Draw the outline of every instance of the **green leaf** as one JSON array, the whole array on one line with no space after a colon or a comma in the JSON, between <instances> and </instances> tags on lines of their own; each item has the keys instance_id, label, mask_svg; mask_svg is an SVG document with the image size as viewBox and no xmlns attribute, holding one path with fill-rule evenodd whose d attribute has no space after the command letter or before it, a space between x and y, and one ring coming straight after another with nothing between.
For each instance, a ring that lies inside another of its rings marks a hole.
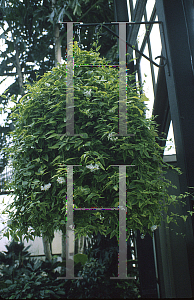
<instances>
[{"instance_id":1,"label":"green leaf","mask_svg":"<svg viewBox=\"0 0 194 300\"><path fill-rule=\"evenodd\" d=\"M7 237L8 241L9 240L9 236L10 236L9 232L7 232L3 234L5 235L3 236Z\"/></svg>"},{"instance_id":2,"label":"green leaf","mask_svg":"<svg viewBox=\"0 0 194 300\"><path fill-rule=\"evenodd\" d=\"M61 295L66 295L66 292L61 290L55 292L58 294Z\"/></svg>"},{"instance_id":3,"label":"green leaf","mask_svg":"<svg viewBox=\"0 0 194 300\"><path fill-rule=\"evenodd\" d=\"M43 159L47 161L48 163L49 157L48 159L48 154L46 154Z\"/></svg>"},{"instance_id":4,"label":"green leaf","mask_svg":"<svg viewBox=\"0 0 194 300\"><path fill-rule=\"evenodd\" d=\"M26 181L22 181L22 185L24 186L28 185L28 182Z\"/></svg>"},{"instance_id":5,"label":"green leaf","mask_svg":"<svg viewBox=\"0 0 194 300\"><path fill-rule=\"evenodd\" d=\"M10 279L8 279L4 281L6 282L4 283L11 285L9 284L13 284L11 280Z\"/></svg>"},{"instance_id":6,"label":"green leaf","mask_svg":"<svg viewBox=\"0 0 194 300\"><path fill-rule=\"evenodd\" d=\"M45 294L50 294L48 295L52 294L50 295L55 295L55 292L51 290L44 290Z\"/></svg>"},{"instance_id":7,"label":"green leaf","mask_svg":"<svg viewBox=\"0 0 194 300\"><path fill-rule=\"evenodd\" d=\"M102 164L98 161L97 160L97 165L99 165L101 169L103 169L105 172L105 169Z\"/></svg>"},{"instance_id":8,"label":"green leaf","mask_svg":"<svg viewBox=\"0 0 194 300\"><path fill-rule=\"evenodd\" d=\"M88 138L88 134L86 133L82 133L80 134L82 138Z\"/></svg>"},{"instance_id":9,"label":"green leaf","mask_svg":"<svg viewBox=\"0 0 194 300\"><path fill-rule=\"evenodd\" d=\"M74 260L75 264L81 263L83 265L87 262L88 258L89 257L85 254L78 254L80 253L74 255Z\"/></svg>"},{"instance_id":10,"label":"green leaf","mask_svg":"<svg viewBox=\"0 0 194 300\"><path fill-rule=\"evenodd\" d=\"M29 176L33 173L29 172L24 172L23 175L25 176Z\"/></svg>"},{"instance_id":11,"label":"green leaf","mask_svg":"<svg viewBox=\"0 0 194 300\"><path fill-rule=\"evenodd\" d=\"M116 186L113 186L113 189L116 191L118 191L118 185L114 185Z\"/></svg>"},{"instance_id":12,"label":"green leaf","mask_svg":"<svg viewBox=\"0 0 194 300\"><path fill-rule=\"evenodd\" d=\"M66 149L68 152L70 148L70 144L67 144L66 147Z\"/></svg>"},{"instance_id":13,"label":"green leaf","mask_svg":"<svg viewBox=\"0 0 194 300\"><path fill-rule=\"evenodd\" d=\"M84 201L87 201L95 197L95 198L100 196L98 195L100 194L95 193L91 193L91 195L90 193Z\"/></svg>"},{"instance_id":14,"label":"green leaf","mask_svg":"<svg viewBox=\"0 0 194 300\"><path fill-rule=\"evenodd\" d=\"M114 236L116 235L116 237L118 233L114 230L113 230L110 235L110 239Z\"/></svg>"},{"instance_id":15,"label":"green leaf","mask_svg":"<svg viewBox=\"0 0 194 300\"><path fill-rule=\"evenodd\" d=\"M50 139L54 137L57 137L58 139L59 135L55 133L52 134L45 139Z\"/></svg>"}]
</instances>

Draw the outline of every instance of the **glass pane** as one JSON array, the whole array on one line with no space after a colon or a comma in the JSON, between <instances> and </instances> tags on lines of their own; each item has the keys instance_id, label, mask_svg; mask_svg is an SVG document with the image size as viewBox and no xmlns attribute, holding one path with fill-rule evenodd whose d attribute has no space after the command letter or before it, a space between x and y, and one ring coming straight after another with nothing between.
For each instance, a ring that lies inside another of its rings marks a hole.
<instances>
[{"instance_id":1,"label":"glass pane","mask_svg":"<svg viewBox=\"0 0 194 300\"><path fill-rule=\"evenodd\" d=\"M129 0L127 0L127 4L128 14L129 22L131 22L131 14L130 7Z\"/></svg>"},{"instance_id":2,"label":"glass pane","mask_svg":"<svg viewBox=\"0 0 194 300\"><path fill-rule=\"evenodd\" d=\"M136 1L136 0L133 0L133 6L135 9Z\"/></svg>"},{"instance_id":3,"label":"glass pane","mask_svg":"<svg viewBox=\"0 0 194 300\"><path fill-rule=\"evenodd\" d=\"M169 155L176 154L175 144L174 135L173 129L173 125L172 120L169 127L168 135L167 138L166 147L164 151L164 155Z\"/></svg>"},{"instance_id":4,"label":"glass pane","mask_svg":"<svg viewBox=\"0 0 194 300\"><path fill-rule=\"evenodd\" d=\"M146 8L147 16L148 21L149 21L153 10L155 4L155 0L147 0Z\"/></svg>"},{"instance_id":5,"label":"glass pane","mask_svg":"<svg viewBox=\"0 0 194 300\"><path fill-rule=\"evenodd\" d=\"M162 44L161 43L161 38L160 33L159 24L154 24L151 31L150 36L151 47L153 60L154 60L154 62L156 57L161 55ZM154 66L155 78L156 82L157 80L158 72L159 68ZM157 63L159 64L160 63L160 59L157 59L156 62ZM158 21L158 18L156 18L156 21Z\"/></svg>"},{"instance_id":6,"label":"glass pane","mask_svg":"<svg viewBox=\"0 0 194 300\"><path fill-rule=\"evenodd\" d=\"M139 29L137 37L138 49L140 49L146 32L146 29L145 24L141 24ZM142 23L143 22L145 21L144 16L142 19Z\"/></svg>"},{"instance_id":7,"label":"glass pane","mask_svg":"<svg viewBox=\"0 0 194 300\"><path fill-rule=\"evenodd\" d=\"M151 73L150 62L146 59L143 56L141 59L140 65L142 81L143 85L143 89L146 96L149 100L146 104L149 110L146 112L146 116L147 118L151 117L154 100L154 96L152 78ZM144 52L144 54L149 57L147 43Z\"/></svg>"}]
</instances>

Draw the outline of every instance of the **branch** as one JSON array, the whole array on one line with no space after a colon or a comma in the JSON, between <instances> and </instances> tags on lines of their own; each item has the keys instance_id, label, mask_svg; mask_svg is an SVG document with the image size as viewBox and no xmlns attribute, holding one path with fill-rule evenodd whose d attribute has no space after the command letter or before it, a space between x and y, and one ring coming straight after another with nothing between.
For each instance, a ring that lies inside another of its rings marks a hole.
<instances>
[{"instance_id":1,"label":"branch","mask_svg":"<svg viewBox=\"0 0 194 300\"><path fill-rule=\"evenodd\" d=\"M23 82L23 77L21 69L21 66L19 60L19 53L18 46L16 43L15 47L16 53L16 67L18 78L20 91L21 95L24 95Z\"/></svg>"},{"instance_id":2,"label":"branch","mask_svg":"<svg viewBox=\"0 0 194 300\"><path fill-rule=\"evenodd\" d=\"M81 17L82 18L78 19L78 23L80 21L84 20L83 19L90 11L91 10L95 7L98 2L101 2L101 0L99 0L91 6ZM81 20L81 19L82 19L83 20Z\"/></svg>"},{"instance_id":3,"label":"branch","mask_svg":"<svg viewBox=\"0 0 194 300\"><path fill-rule=\"evenodd\" d=\"M13 73L0 73L0 76L16 76L18 74L15 72Z\"/></svg>"}]
</instances>

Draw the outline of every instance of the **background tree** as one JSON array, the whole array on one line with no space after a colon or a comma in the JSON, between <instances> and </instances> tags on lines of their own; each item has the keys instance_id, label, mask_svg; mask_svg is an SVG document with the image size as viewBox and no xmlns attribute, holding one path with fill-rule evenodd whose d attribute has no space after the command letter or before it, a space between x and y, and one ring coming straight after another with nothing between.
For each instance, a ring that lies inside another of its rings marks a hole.
<instances>
[{"instance_id":1,"label":"background tree","mask_svg":"<svg viewBox=\"0 0 194 300\"><path fill-rule=\"evenodd\" d=\"M60 61L60 56L65 59L66 53L66 25L58 22L72 21L76 22L80 20L86 22L107 22L114 21L113 6L113 0L106 1L104 0L93 1L73 0L69 1L55 0L35 0L37 1L25 0L21 1L17 0L5 1L7 0L1 0L0 12L3 17L0 21L0 27L2 31L1 37L5 42L6 48L0 52L2 60L0 66L0 76L15 76L15 82L7 89L7 94L20 95L24 94L24 84L27 78L29 82L36 81L38 75L42 76L46 71L50 70L56 63ZM79 40L88 51L96 38L95 33L95 28L91 27L89 28L83 28L80 32L75 30L75 38ZM116 41L110 35L106 36L102 53L104 56Z\"/></svg>"}]
</instances>

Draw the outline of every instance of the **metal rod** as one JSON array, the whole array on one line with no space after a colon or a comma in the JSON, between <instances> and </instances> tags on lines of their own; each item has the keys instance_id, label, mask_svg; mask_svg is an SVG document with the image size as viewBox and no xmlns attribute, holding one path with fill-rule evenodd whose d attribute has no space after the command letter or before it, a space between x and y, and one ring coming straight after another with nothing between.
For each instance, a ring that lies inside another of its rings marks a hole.
<instances>
[{"instance_id":1,"label":"metal rod","mask_svg":"<svg viewBox=\"0 0 194 300\"><path fill-rule=\"evenodd\" d=\"M142 56L146 59L151 63L157 67L162 67L166 66L167 62L167 58L166 58L163 56L158 56L154 59L161 58L162 58L164 62L163 64L158 64L156 63L142 52L126 41L125 41L127 45ZM110 32L115 36L118 38L119 38L119 35L118 35L113 31L104 25L120 25L118 24L122 22L101 23L81 23L83 22L78 23L76 22L75 26L101 26L103 27ZM145 22L123 22L123 23L131 25L140 24L162 24L162 22L160 21L149 21ZM62 24L69 23L67 22L59 22Z\"/></svg>"},{"instance_id":2,"label":"metal rod","mask_svg":"<svg viewBox=\"0 0 194 300\"><path fill-rule=\"evenodd\" d=\"M116 25L120 23L121 23L121 22L117 22L105 23L84 23L80 22L79 24L77 21L75 25L78 26L95 26L100 24L101 25ZM159 21L149 21L145 22L123 22L124 23L131 25L140 24L160 24L163 22ZM59 22L60 24L64 24L68 22Z\"/></svg>"},{"instance_id":3,"label":"metal rod","mask_svg":"<svg viewBox=\"0 0 194 300\"><path fill-rule=\"evenodd\" d=\"M164 67L167 63L167 59L165 57L161 56L157 56L158 59L160 57L163 58L164 62L164 64L160 65L156 63L151 59L139 50L132 45L126 41L125 41L128 46L138 53L149 61L157 67ZM118 35L113 31L107 27L102 24L102 26L118 38L119 38L119 35Z\"/></svg>"}]
</instances>

